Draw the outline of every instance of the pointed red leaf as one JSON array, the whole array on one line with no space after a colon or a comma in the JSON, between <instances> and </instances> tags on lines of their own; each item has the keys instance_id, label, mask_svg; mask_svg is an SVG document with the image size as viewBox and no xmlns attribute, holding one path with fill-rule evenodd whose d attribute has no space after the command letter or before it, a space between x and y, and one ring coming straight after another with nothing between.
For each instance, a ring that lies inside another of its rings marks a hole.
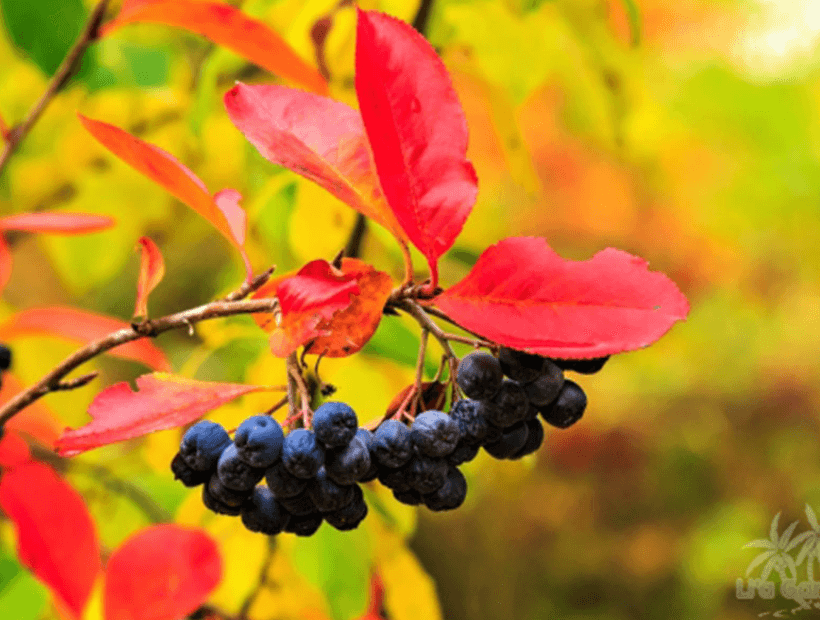
<instances>
[{"instance_id":1,"label":"pointed red leaf","mask_svg":"<svg viewBox=\"0 0 820 620\"><path fill-rule=\"evenodd\" d=\"M81 496L49 467L37 462L31 462L4 471L0 479L0 507L16 526L19 559L63 601L66 609L78 619L81 615L100 569L100 548L93 521Z\"/></svg>"},{"instance_id":2,"label":"pointed red leaf","mask_svg":"<svg viewBox=\"0 0 820 620\"><path fill-rule=\"evenodd\" d=\"M13 263L12 256L4 237L0 233L0 292L1 294L10 279Z\"/></svg>"},{"instance_id":3,"label":"pointed red leaf","mask_svg":"<svg viewBox=\"0 0 820 620\"><path fill-rule=\"evenodd\" d=\"M73 308L49 307L24 310L14 315L0 325L0 343L22 337L52 336L79 343L86 344L122 329L131 329L130 324L118 319ZM142 339L118 346L108 351L111 355L140 362L151 368L158 370L170 370L170 365L164 353L148 339Z\"/></svg>"},{"instance_id":4,"label":"pointed red leaf","mask_svg":"<svg viewBox=\"0 0 820 620\"><path fill-rule=\"evenodd\" d=\"M5 423L6 430L14 430L32 438L45 447L52 449L63 427L50 409L45 405L43 400L38 400L29 405ZM7 370L3 372L2 383L0 390L0 404L4 404L22 391L25 387L13 372Z\"/></svg>"},{"instance_id":5,"label":"pointed red leaf","mask_svg":"<svg viewBox=\"0 0 820 620\"><path fill-rule=\"evenodd\" d=\"M292 81L318 93L327 93L326 81L317 70L305 62L285 41L282 37L265 24L246 15L234 7L224 3L206 2L199 0L126 0L118 16L103 28L103 35L108 35L114 30L126 24L138 22L153 22L186 29L201 35L220 45L227 47L243 57L275 74Z\"/></svg>"},{"instance_id":6,"label":"pointed red leaf","mask_svg":"<svg viewBox=\"0 0 820 620\"><path fill-rule=\"evenodd\" d=\"M93 420L81 428L65 430L57 442L58 452L64 456L72 456L97 447L145 435L152 432L178 427L194 421L210 411L245 394L274 388L262 386L197 381L163 373L154 373L138 377L136 381L138 391L132 391L128 382L121 382L105 389L96 397L89 407L88 412Z\"/></svg>"},{"instance_id":7,"label":"pointed red leaf","mask_svg":"<svg viewBox=\"0 0 820 620\"><path fill-rule=\"evenodd\" d=\"M9 429L7 424L0 438L0 467L5 468L11 468L21 465L30 461L30 454L28 446L24 439L17 433Z\"/></svg>"},{"instance_id":8,"label":"pointed red leaf","mask_svg":"<svg viewBox=\"0 0 820 620\"><path fill-rule=\"evenodd\" d=\"M434 299L433 303L465 328L503 345L541 355L560 358L593 358L641 348L659 339L677 321L687 317L689 305L685 297L671 280L662 273L649 271L646 260L609 247L584 262L565 260L556 254L542 238L519 237L506 239L484 251L466 278Z\"/></svg>"},{"instance_id":9,"label":"pointed red leaf","mask_svg":"<svg viewBox=\"0 0 820 620\"><path fill-rule=\"evenodd\" d=\"M173 524L163 524L145 528L126 540L111 556L106 567L103 595L103 607L106 620L175 620L186 617L203 603L222 579L222 561L216 544L204 531Z\"/></svg>"},{"instance_id":10,"label":"pointed red leaf","mask_svg":"<svg viewBox=\"0 0 820 620\"><path fill-rule=\"evenodd\" d=\"M271 333L270 342L273 354L280 357L286 357L300 346L325 333L319 326L321 322L329 320L337 312L351 306L352 296L360 293L355 276L342 273L323 260L316 260L306 264L294 275L277 282L275 295L280 299L281 319Z\"/></svg>"},{"instance_id":11,"label":"pointed red leaf","mask_svg":"<svg viewBox=\"0 0 820 620\"><path fill-rule=\"evenodd\" d=\"M251 86L239 83L226 93L224 102L231 120L264 157L276 164L287 168L315 182L356 210L383 225L402 241L407 237L384 199L370 154L361 116L358 111L341 102L303 91L275 85L261 85Z\"/></svg>"},{"instance_id":12,"label":"pointed red leaf","mask_svg":"<svg viewBox=\"0 0 820 620\"><path fill-rule=\"evenodd\" d=\"M164 276L165 272L164 260L159 249L149 237L141 237L138 242L141 253L141 260L134 316L148 317L147 303L150 292L157 286Z\"/></svg>"},{"instance_id":13,"label":"pointed red leaf","mask_svg":"<svg viewBox=\"0 0 820 620\"><path fill-rule=\"evenodd\" d=\"M0 218L0 230L14 230L31 232L76 235L96 232L115 226L115 220L111 217L92 214L78 213L44 213L23 213Z\"/></svg>"},{"instance_id":14,"label":"pointed red leaf","mask_svg":"<svg viewBox=\"0 0 820 620\"><path fill-rule=\"evenodd\" d=\"M252 270L244 247L245 227L245 215L238 203L240 196L235 190L225 190L212 197L204 183L190 170L169 153L149 143L145 142L114 126L78 115L85 127L98 141L115 155L133 168L164 188L207 220L239 250L245 264L248 279L252 279Z\"/></svg>"},{"instance_id":15,"label":"pointed red leaf","mask_svg":"<svg viewBox=\"0 0 820 620\"><path fill-rule=\"evenodd\" d=\"M477 178L473 167L466 157L468 135L466 120L446 69L428 42L408 24L382 13L358 10L355 84L362 117L383 191L397 219L411 240L429 261L433 287L437 281L437 259L452 246L472 208L477 194Z\"/></svg>"}]
</instances>

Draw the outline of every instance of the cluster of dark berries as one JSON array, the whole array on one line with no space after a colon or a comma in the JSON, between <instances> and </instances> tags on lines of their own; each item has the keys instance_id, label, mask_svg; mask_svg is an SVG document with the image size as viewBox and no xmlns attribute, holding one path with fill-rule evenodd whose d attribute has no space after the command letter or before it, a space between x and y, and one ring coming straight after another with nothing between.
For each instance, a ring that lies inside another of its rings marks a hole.
<instances>
[{"instance_id":1,"label":"cluster of dark berries","mask_svg":"<svg viewBox=\"0 0 820 620\"><path fill-rule=\"evenodd\" d=\"M493 457L499 459L517 459L536 451L544 441L544 430L538 415L550 425L560 428L568 428L582 417L587 401L584 391L574 382L564 377L563 369L591 375L601 369L607 358L584 360L563 360L551 359L502 347L497 358L487 353L478 352L465 356L458 368L457 383L468 398L454 403L449 415L459 423L463 436L460 448L467 457L469 448L474 456L480 446Z\"/></svg>"},{"instance_id":2,"label":"cluster of dark berries","mask_svg":"<svg viewBox=\"0 0 820 620\"><path fill-rule=\"evenodd\" d=\"M11 366L12 356L11 350L5 344L0 344L0 385L2 385L2 371L8 370Z\"/></svg>"}]
</instances>

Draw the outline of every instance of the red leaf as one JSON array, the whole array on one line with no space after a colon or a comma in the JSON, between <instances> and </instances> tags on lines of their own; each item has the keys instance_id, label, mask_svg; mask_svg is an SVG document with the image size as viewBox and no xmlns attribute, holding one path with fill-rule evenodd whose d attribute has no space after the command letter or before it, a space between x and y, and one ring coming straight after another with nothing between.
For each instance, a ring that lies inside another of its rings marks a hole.
<instances>
[{"instance_id":1,"label":"red leaf","mask_svg":"<svg viewBox=\"0 0 820 620\"><path fill-rule=\"evenodd\" d=\"M11 468L21 465L30 461L30 455L28 446L18 433L10 431L7 424L0 438L0 467L7 468Z\"/></svg>"},{"instance_id":2,"label":"red leaf","mask_svg":"<svg viewBox=\"0 0 820 620\"><path fill-rule=\"evenodd\" d=\"M15 430L36 440L47 448L52 449L62 429L62 425L54 415L50 409L40 400L32 403L5 423L5 428L9 430ZM0 404L6 403L23 390L24 386L14 374L7 370L3 372L2 381L2 388L0 388Z\"/></svg>"},{"instance_id":3,"label":"red leaf","mask_svg":"<svg viewBox=\"0 0 820 620\"><path fill-rule=\"evenodd\" d=\"M130 329L130 324L118 319L73 308L50 307L28 309L14 315L0 325L0 341L4 342L23 337L52 336L84 344L97 340L113 332L123 329ZM140 362L153 369L166 371L170 369L170 364L162 351L146 338L121 345L109 351L111 355Z\"/></svg>"},{"instance_id":4,"label":"red leaf","mask_svg":"<svg viewBox=\"0 0 820 620\"><path fill-rule=\"evenodd\" d=\"M175 620L186 617L203 603L222 578L222 562L216 543L202 531L173 524L166 524L147 527L126 540L111 556L107 564L103 594L105 620Z\"/></svg>"},{"instance_id":5,"label":"red leaf","mask_svg":"<svg viewBox=\"0 0 820 620\"><path fill-rule=\"evenodd\" d=\"M150 292L157 286L164 276L165 272L164 260L160 251L151 239L147 237L141 237L138 241L141 254L141 260L134 316L148 317L147 303Z\"/></svg>"},{"instance_id":6,"label":"red leaf","mask_svg":"<svg viewBox=\"0 0 820 620\"><path fill-rule=\"evenodd\" d=\"M477 178L472 165L466 158L467 126L464 114L445 67L429 43L408 24L381 13L358 10L355 83L362 116L383 191L397 219L411 240L428 260L433 287L438 282L437 260L453 244L471 210L477 194Z\"/></svg>"},{"instance_id":7,"label":"red leaf","mask_svg":"<svg viewBox=\"0 0 820 620\"><path fill-rule=\"evenodd\" d=\"M323 321L329 320L335 313L348 307L352 302L352 296L360 293L355 276L342 273L332 267L326 260L316 260L308 263L295 274L278 282L275 293L279 300L282 316L270 336L271 350L275 356L286 357L300 346L326 333L318 325Z\"/></svg>"},{"instance_id":8,"label":"red leaf","mask_svg":"<svg viewBox=\"0 0 820 620\"><path fill-rule=\"evenodd\" d=\"M263 23L247 16L237 9L227 4L194 0L127 0L116 18L102 29L104 36L126 24L138 22L153 22L186 29L201 35L220 45L227 47L255 64L318 93L327 93L327 83L316 69L307 64L277 33Z\"/></svg>"},{"instance_id":9,"label":"red leaf","mask_svg":"<svg viewBox=\"0 0 820 620\"><path fill-rule=\"evenodd\" d=\"M386 273L375 270L372 266L357 259L345 258L342 262L341 270L344 274L355 277L359 290L348 307L337 312L328 320L321 321L317 326L317 330L328 334L319 337L306 346L307 353L332 357L345 357L357 352L363 347L376 331L382 316L384 305L392 291L392 278Z\"/></svg>"},{"instance_id":10,"label":"red leaf","mask_svg":"<svg viewBox=\"0 0 820 620\"><path fill-rule=\"evenodd\" d=\"M12 256L4 237L0 233L0 292L1 294L10 279L13 263Z\"/></svg>"},{"instance_id":11,"label":"red leaf","mask_svg":"<svg viewBox=\"0 0 820 620\"><path fill-rule=\"evenodd\" d=\"M114 126L78 115L85 127L100 143L130 166L164 188L207 220L238 249L245 263L248 280L252 278L252 269L244 248L245 234L245 213L237 203L241 196L234 190L225 190L212 197L203 182L190 170L169 153L149 143L145 142Z\"/></svg>"},{"instance_id":12,"label":"red leaf","mask_svg":"<svg viewBox=\"0 0 820 620\"><path fill-rule=\"evenodd\" d=\"M115 220L110 217L92 214L76 213L22 213L0 218L0 230L14 230L32 232L76 235L96 232L115 226Z\"/></svg>"},{"instance_id":13,"label":"red leaf","mask_svg":"<svg viewBox=\"0 0 820 620\"><path fill-rule=\"evenodd\" d=\"M370 154L367 139L359 112L341 102L299 90L273 85L251 86L239 83L226 93L224 102L231 120L264 157L276 164L287 168L317 183L343 202L386 227L401 241L406 241L407 237L384 199Z\"/></svg>"},{"instance_id":14,"label":"red leaf","mask_svg":"<svg viewBox=\"0 0 820 620\"><path fill-rule=\"evenodd\" d=\"M648 271L646 260L609 247L585 262L561 259L542 238L519 237L506 239L486 250L466 278L437 297L432 302L465 328L503 345L551 357L566 358L593 358L644 347L659 339L677 321L685 318L689 310L688 302L673 282L661 273Z\"/></svg>"},{"instance_id":15,"label":"red leaf","mask_svg":"<svg viewBox=\"0 0 820 620\"><path fill-rule=\"evenodd\" d=\"M85 606L100 568L100 549L93 521L81 496L50 468L37 462L31 462L5 471L0 478L0 507L14 523L17 531L18 556L21 562L60 597L69 611L79 618Z\"/></svg>"},{"instance_id":16,"label":"red leaf","mask_svg":"<svg viewBox=\"0 0 820 620\"><path fill-rule=\"evenodd\" d=\"M178 427L190 423L212 410L245 394L273 388L261 386L197 381L163 373L154 373L138 377L135 382L139 391L132 391L128 382L121 382L103 390L90 405L88 411L93 420L81 428L65 430L57 442L58 452L64 456L72 456L97 447L145 435L152 432Z\"/></svg>"}]
</instances>

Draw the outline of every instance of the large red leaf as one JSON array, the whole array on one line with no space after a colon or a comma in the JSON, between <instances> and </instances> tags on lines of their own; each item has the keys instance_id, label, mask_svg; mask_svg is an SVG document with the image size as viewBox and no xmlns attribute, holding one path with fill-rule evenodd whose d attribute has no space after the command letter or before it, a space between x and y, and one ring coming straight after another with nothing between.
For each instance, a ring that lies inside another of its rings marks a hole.
<instances>
[{"instance_id":1,"label":"large red leaf","mask_svg":"<svg viewBox=\"0 0 820 620\"><path fill-rule=\"evenodd\" d=\"M317 183L351 207L383 225L403 242L407 237L384 199L372 161L361 117L358 111L341 102L303 91L275 85L261 85L251 86L239 83L226 93L224 102L231 120L264 157L276 164L287 168Z\"/></svg>"},{"instance_id":2,"label":"large red leaf","mask_svg":"<svg viewBox=\"0 0 820 620\"><path fill-rule=\"evenodd\" d=\"M169 153L114 126L78 115L85 127L101 144L126 163L164 188L207 220L238 249L245 264L248 279L252 278L252 269L244 247L246 224L246 214L238 203L241 196L234 190L224 190L212 196L203 182L190 170Z\"/></svg>"},{"instance_id":3,"label":"large red leaf","mask_svg":"<svg viewBox=\"0 0 820 620\"><path fill-rule=\"evenodd\" d=\"M127 382L118 383L103 390L89 406L88 412L93 420L81 428L65 430L57 442L58 452L64 456L72 456L97 447L145 435L152 432L178 427L190 423L212 410L245 394L270 388L262 386L197 381L163 373L154 373L138 377L136 381L138 391L133 391Z\"/></svg>"},{"instance_id":4,"label":"large red leaf","mask_svg":"<svg viewBox=\"0 0 820 620\"><path fill-rule=\"evenodd\" d=\"M0 468L10 468L15 467L30 461L30 454L28 446L24 439L16 432L14 432L6 425L0 437Z\"/></svg>"},{"instance_id":5,"label":"large red leaf","mask_svg":"<svg viewBox=\"0 0 820 620\"><path fill-rule=\"evenodd\" d=\"M224 3L206 2L199 0L126 0L118 16L103 28L104 36L126 24L137 22L153 22L183 28L201 35L220 45L227 47L252 62L278 75L319 93L327 93L327 84L317 69L310 66L285 42L283 38L265 24L249 17L234 7Z\"/></svg>"},{"instance_id":6,"label":"large red leaf","mask_svg":"<svg viewBox=\"0 0 820 620\"><path fill-rule=\"evenodd\" d=\"M347 274L333 268L326 260L316 260L308 263L294 275L277 281L275 293L280 302L281 316L271 333L270 342L272 354L281 357L286 357L300 346L327 333L319 325L324 321L330 320L335 314L351 305L353 295L360 293L355 275ZM259 290L259 296L264 296L269 290Z\"/></svg>"},{"instance_id":7,"label":"large red leaf","mask_svg":"<svg viewBox=\"0 0 820 620\"><path fill-rule=\"evenodd\" d=\"M175 620L186 617L203 603L222 578L222 563L216 543L204 531L173 524L163 524L145 528L126 540L111 556L106 567L103 595L105 620Z\"/></svg>"},{"instance_id":8,"label":"large red leaf","mask_svg":"<svg viewBox=\"0 0 820 620\"><path fill-rule=\"evenodd\" d=\"M118 319L73 308L55 307L29 309L19 312L0 325L0 341L5 342L21 337L42 336L52 336L84 344L91 342L121 329L130 329L130 324ZM108 351L111 355L140 362L153 369L165 371L170 370L170 365L164 353L148 339L142 339L118 346Z\"/></svg>"},{"instance_id":9,"label":"large red leaf","mask_svg":"<svg viewBox=\"0 0 820 620\"><path fill-rule=\"evenodd\" d=\"M148 295L161 281L165 273L165 265L161 252L154 242L149 237L142 237L138 240L141 257L134 316L147 317L148 313L147 307Z\"/></svg>"},{"instance_id":10,"label":"large red leaf","mask_svg":"<svg viewBox=\"0 0 820 620\"><path fill-rule=\"evenodd\" d=\"M452 246L472 208L477 194L477 178L473 167L466 157L468 135L466 120L446 69L428 42L408 24L384 14L358 10L355 84L362 117L384 194L403 229L428 260L433 287L438 280L437 259Z\"/></svg>"},{"instance_id":11,"label":"large red leaf","mask_svg":"<svg viewBox=\"0 0 820 620\"><path fill-rule=\"evenodd\" d=\"M44 213L23 213L0 218L0 230L13 230L44 233L53 233L71 235L76 235L96 232L115 226L115 220L111 217L92 214L76 213Z\"/></svg>"},{"instance_id":12,"label":"large red leaf","mask_svg":"<svg viewBox=\"0 0 820 620\"><path fill-rule=\"evenodd\" d=\"M4 471L0 479L0 506L16 527L19 559L62 600L65 608L78 619L81 615L100 569L100 548L93 521L81 496L49 467L37 462L30 462Z\"/></svg>"},{"instance_id":13,"label":"large red leaf","mask_svg":"<svg viewBox=\"0 0 820 620\"><path fill-rule=\"evenodd\" d=\"M433 303L465 328L503 345L547 356L561 358L593 358L644 347L659 339L677 321L687 317L689 305L685 297L668 277L658 272L649 272L646 260L609 247L584 262L565 260L556 254L542 238L519 237L506 239L486 249L466 278L434 299Z\"/></svg>"}]
</instances>

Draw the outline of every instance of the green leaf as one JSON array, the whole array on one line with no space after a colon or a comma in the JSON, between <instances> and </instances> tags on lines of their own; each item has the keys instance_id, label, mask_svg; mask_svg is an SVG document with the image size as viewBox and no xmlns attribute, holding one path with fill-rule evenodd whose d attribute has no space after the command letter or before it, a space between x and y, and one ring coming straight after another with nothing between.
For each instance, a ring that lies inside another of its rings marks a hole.
<instances>
[{"instance_id":1,"label":"green leaf","mask_svg":"<svg viewBox=\"0 0 820 620\"><path fill-rule=\"evenodd\" d=\"M415 367L419 343L419 335L411 330L403 321L395 317L386 317L381 322L375 334L362 350L365 355L388 359L410 367ZM428 377L434 376L438 367L428 354L425 364L425 372Z\"/></svg>"},{"instance_id":2,"label":"green leaf","mask_svg":"<svg viewBox=\"0 0 820 620\"><path fill-rule=\"evenodd\" d=\"M632 47L636 47L640 44L641 36L641 19L639 9L636 0L622 0L627 16L630 31Z\"/></svg>"},{"instance_id":3,"label":"green leaf","mask_svg":"<svg viewBox=\"0 0 820 620\"><path fill-rule=\"evenodd\" d=\"M81 0L0 0L0 9L6 30L12 43L25 54L49 76L54 74L70 48L82 31L88 16L88 11ZM86 51L78 76L82 79L86 78L94 71L95 57L94 49Z\"/></svg>"},{"instance_id":4,"label":"green leaf","mask_svg":"<svg viewBox=\"0 0 820 620\"><path fill-rule=\"evenodd\" d=\"M367 604L369 593L370 570L372 562L371 545L366 531L362 528L347 532L341 532L324 523L314 536L296 539L292 551L292 560L295 567L306 579L325 593L333 620L347 620L361 616L364 612Z\"/></svg>"},{"instance_id":5,"label":"green leaf","mask_svg":"<svg viewBox=\"0 0 820 620\"><path fill-rule=\"evenodd\" d=\"M49 597L47 588L39 582L12 557L5 554L0 548L0 607L3 611L3 616L17 620L38 620Z\"/></svg>"}]
</instances>

